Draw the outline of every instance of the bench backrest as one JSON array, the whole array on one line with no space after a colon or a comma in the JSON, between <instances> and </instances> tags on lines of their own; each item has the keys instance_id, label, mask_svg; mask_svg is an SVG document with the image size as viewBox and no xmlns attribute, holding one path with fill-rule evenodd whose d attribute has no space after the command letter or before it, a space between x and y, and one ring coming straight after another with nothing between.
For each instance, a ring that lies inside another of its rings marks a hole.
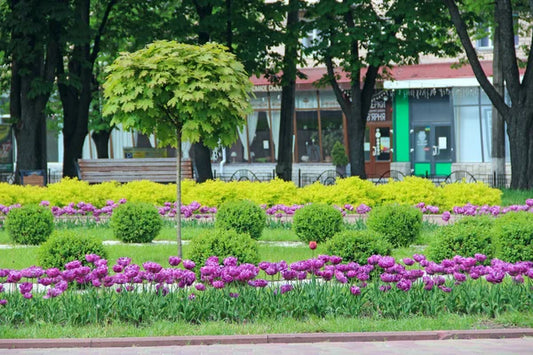
<instances>
[{"instance_id":1,"label":"bench backrest","mask_svg":"<svg viewBox=\"0 0 533 355\"><path fill-rule=\"evenodd\" d=\"M78 159L79 174L79 178L90 183L99 183L107 181L127 182L139 180L147 180L164 183L171 183L176 181L176 173L177 167L176 158L137 158L133 159ZM192 179L194 175L191 160L182 160L181 165L181 173L182 179Z\"/></svg>"}]
</instances>

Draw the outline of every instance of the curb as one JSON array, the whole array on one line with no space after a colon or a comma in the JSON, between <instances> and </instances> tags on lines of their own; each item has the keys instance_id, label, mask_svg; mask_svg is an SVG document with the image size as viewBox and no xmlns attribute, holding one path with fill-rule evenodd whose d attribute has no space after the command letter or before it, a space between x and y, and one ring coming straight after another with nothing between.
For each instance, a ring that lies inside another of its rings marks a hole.
<instances>
[{"instance_id":1,"label":"curb","mask_svg":"<svg viewBox=\"0 0 533 355\"><path fill-rule=\"evenodd\" d=\"M231 344L303 343L334 342L368 342L401 341L441 340L460 339L495 339L512 338L533 337L533 328L517 328L509 329L466 330L453 330L406 332L368 332L346 333L311 333L289 334L244 335L202 336L183 336L149 337L111 338L91 338L29 339L0 339L0 349L60 348L95 348L173 346Z\"/></svg>"}]
</instances>

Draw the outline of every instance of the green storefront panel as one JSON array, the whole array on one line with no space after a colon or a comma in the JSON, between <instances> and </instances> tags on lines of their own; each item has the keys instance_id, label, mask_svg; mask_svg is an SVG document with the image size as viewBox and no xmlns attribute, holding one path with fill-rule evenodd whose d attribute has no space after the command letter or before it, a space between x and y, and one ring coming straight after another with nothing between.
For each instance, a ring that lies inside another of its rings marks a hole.
<instances>
[{"instance_id":1,"label":"green storefront panel","mask_svg":"<svg viewBox=\"0 0 533 355\"><path fill-rule=\"evenodd\" d=\"M414 166L414 175L419 176L427 176L431 175L431 164L429 163L415 163Z\"/></svg>"},{"instance_id":2,"label":"green storefront panel","mask_svg":"<svg viewBox=\"0 0 533 355\"><path fill-rule=\"evenodd\" d=\"M435 166L435 175L442 176L447 176L451 174L451 163L436 163Z\"/></svg>"},{"instance_id":3,"label":"green storefront panel","mask_svg":"<svg viewBox=\"0 0 533 355\"><path fill-rule=\"evenodd\" d=\"M409 102L407 92L407 90L398 90L395 95L394 118L394 130L395 154L395 161L400 162L410 162L409 143Z\"/></svg>"}]
</instances>

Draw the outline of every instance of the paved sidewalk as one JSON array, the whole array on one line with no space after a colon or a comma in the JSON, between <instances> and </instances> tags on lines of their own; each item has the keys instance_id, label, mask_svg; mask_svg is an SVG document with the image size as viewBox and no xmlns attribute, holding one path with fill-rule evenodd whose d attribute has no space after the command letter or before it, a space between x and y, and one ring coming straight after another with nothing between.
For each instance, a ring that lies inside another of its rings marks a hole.
<instances>
[{"instance_id":1,"label":"paved sidewalk","mask_svg":"<svg viewBox=\"0 0 533 355\"><path fill-rule=\"evenodd\" d=\"M398 332L338 333L251 335L223 336L185 336L130 338L56 339L0 339L0 354L125 354L236 354L274 354L278 355L291 354L364 354L464 354L533 354L533 329L491 329L489 330Z\"/></svg>"}]
</instances>

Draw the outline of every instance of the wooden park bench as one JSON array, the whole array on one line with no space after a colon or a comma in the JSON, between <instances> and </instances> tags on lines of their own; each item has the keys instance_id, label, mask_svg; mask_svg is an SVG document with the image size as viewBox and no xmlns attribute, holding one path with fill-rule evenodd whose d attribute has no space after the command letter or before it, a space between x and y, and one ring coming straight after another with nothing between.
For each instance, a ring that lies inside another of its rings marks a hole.
<instances>
[{"instance_id":1,"label":"wooden park bench","mask_svg":"<svg viewBox=\"0 0 533 355\"><path fill-rule=\"evenodd\" d=\"M79 179L92 183L101 183L107 181L127 182L141 180L147 180L162 183L171 183L176 182L176 158L136 158L132 159L78 159L78 175ZM194 179L192 163L189 159L181 161L181 173L182 179Z\"/></svg>"}]
</instances>

